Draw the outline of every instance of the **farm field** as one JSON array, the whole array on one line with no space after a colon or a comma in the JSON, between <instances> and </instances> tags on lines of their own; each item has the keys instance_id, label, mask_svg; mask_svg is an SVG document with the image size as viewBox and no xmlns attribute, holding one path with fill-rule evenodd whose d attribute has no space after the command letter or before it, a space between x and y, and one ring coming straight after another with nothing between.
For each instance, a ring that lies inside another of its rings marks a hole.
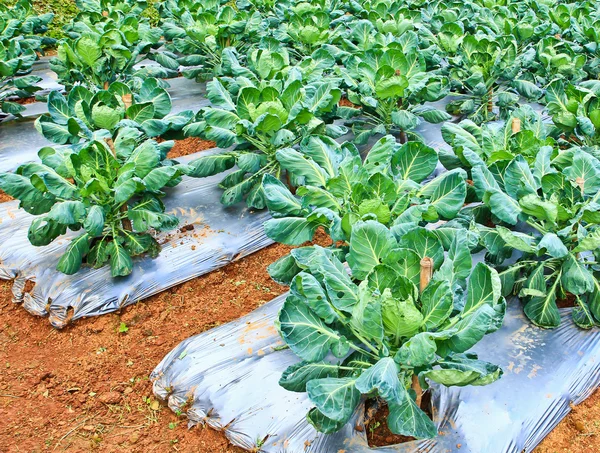
<instances>
[{"instance_id":1,"label":"farm field","mask_svg":"<svg viewBox=\"0 0 600 453\"><path fill-rule=\"evenodd\" d=\"M0 451L173 451L283 453L545 453L600 451L600 18L598 0L281 0L10 0L0 4L0 413Z\"/></svg>"}]
</instances>

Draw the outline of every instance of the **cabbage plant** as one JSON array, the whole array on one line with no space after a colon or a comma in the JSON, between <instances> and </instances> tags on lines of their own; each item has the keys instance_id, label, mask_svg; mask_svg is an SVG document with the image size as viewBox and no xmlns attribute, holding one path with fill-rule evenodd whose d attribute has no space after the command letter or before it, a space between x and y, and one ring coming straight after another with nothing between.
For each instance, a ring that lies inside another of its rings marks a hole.
<instances>
[{"instance_id":1,"label":"cabbage plant","mask_svg":"<svg viewBox=\"0 0 600 453\"><path fill-rule=\"evenodd\" d=\"M95 268L110 265L112 277L125 276L132 272L133 257L144 254L154 257L160 252L160 246L156 239L156 232L175 228L178 223L177 217L164 213L165 208L162 199L164 186L171 187L181 182L181 175L187 172L187 167L164 159L170 145L159 144L149 139L135 145L128 141L106 139L88 142L79 152L44 147L39 153L41 162L28 163L19 167L16 173L0 173L0 189L20 201L20 207L33 216L27 237L34 246L46 246L70 230L79 233L70 240L56 268L66 274L74 274L85 264Z\"/></svg>"},{"instance_id":2,"label":"cabbage plant","mask_svg":"<svg viewBox=\"0 0 600 453\"><path fill-rule=\"evenodd\" d=\"M292 174L302 183L293 195L288 188L272 176L264 176L264 190L267 206L274 218L265 222L265 234L279 243L298 245L311 240L318 227L324 227L332 240L348 243L353 225L361 221L376 220L398 234L440 219L453 219L463 206L467 192L464 169L456 169L424 182L434 171L438 163L437 152L417 141L399 145L393 136L382 137L370 150L364 162L354 145L350 143L339 144L328 137L310 136L302 141L298 150L288 148L277 151L277 158L284 169ZM442 237L447 245L455 233L449 224L431 235Z\"/></svg>"},{"instance_id":3,"label":"cabbage plant","mask_svg":"<svg viewBox=\"0 0 600 453\"><path fill-rule=\"evenodd\" d=\"M547 109L551 116L554 124L564 136L567 142L592 146L600 146L600 82L593 80L586 81L576 85L570 84L566 85L560 80L555 80L547 89L545 98L547 103Z\"/></svg>"},{"instance_id":4,"label":"cabbage plant","mask_svg":"<svg viewBox=\"0 0 600 453\"><path fill-rule=\"evenodd\" d=\"M118 82L112 83L107 90L94 91L82 86L76 86L66 96L56 91L51 92L48 98L48 112L40 116L35 123L37 130L47 139L57 144L76 144L89 141L99 137L104 138L113 138L117 132L127 128L132 138L162 137L167 138L176 134L193 119L193 111L184 111L171 115L171 99L161 80L149 78L142 81L133 81L128 85Z\"/></svg>"},{"instance_id":5,"label":"cabbage plant","mask_svg":"<svg viewBox=\"0 0 600 453\"><path fill-rule=\"evenodd\" d=\"M29 75L39 54L43 53L43 48L54 43L52 39L42 37L41 34L47 31L47 26L53 18L53 14L34 15L30 2L21 0L11 7L0 5L0 111L7 114L19 115L26 108L15 101L20 98L27 98L32 96L41 89L36 85L42 80L39 76Z\"/></svg>"},{"instance_id":6,"label":"cabbage plant","mask_svg":"<svg viewBox=\"0 0 600 453\"><path fill-rule=\"evenodd\" d=\"M441 130L444 140L452 149L443 149L439 151L441 161L445 168L450 169L461 167L468 170L481 159L488 166L502 167L519 155L523 156L528 162L533 163L544 146L554 146L555 140L552 136L551 126L545 123L541 114L534 111L530 106L523 106L513 111L504 123L486 123L479 125L471 120L466 119L457 124L448 122L443 125ZM474 163L471 153L475 153L477 157Z\"/></svg>"},{"instance_id":7,"label":"cabbage plant","mask_svg":"<svg viewBox=\"0 0 600 453\"><path fill-rule=\"evenodd\" d=\"M262 18L258 11L251 12L237 9L231 5L222 5L219 0L198 2L191 1L177 2L167 2L161 9L166 18L163 22L162 27L164 36L167 41L167 50L171 52L168 60L161 63L168 65L172 61L181 66L181 73L187 78L194 79L199 82L209 80L214 76L222 75L222 54L225 49L234 48L243 56L250 44L258 42L263 34L261 24Z\"/></svg>"},{"instance_id":8,"label":"cabbage plant","mask_svg":"<svg viewBox=\"0 0 600 453\"><path fill-rule=\"evenodd\" d=\"M336 137L346 132L345 128L325 122L333 120L335 110L341 97L341 91L333 80L303 82L299 73L281 80L268 80L255 83L244 77L230 80L227 89L218 78L207 84L207 95L212 105L201 110L197 116L197 121L185 127L186 134L216 141L218 147L225 148L235 145L234 150L217 155L202 157L194 162L197 177L213 175L237 165L237 170L227 175L220 184L225 190L220 201L226 205L234 204L245 198L249 206L261 209L265 207L262 186L263 175L272 174L279 178L282 174L280 164L276 157L278 151L298 144L305 137L312 134L326 134Z\"/></svg>"},{"instance_id":9,"label":"cabbage plant","mask_svg":"<svg viewBox=\"0 0 600 453\"><path fill-rule=\"evenodd\" d=\"M84 13L96 15L99 21L79 21L72 25L72 37L62 41L57 48L57 56L50 60L50 67L58 76L58 80L69 90L80 83L90 89L97 90L105 89L110 84L117 81L126 83L137 74L142 76L169 77L175 76L178 72L155 65L141 68L134 67L143 60L152 56L152 50L159 47L162 33L161 28L153 27L143 18L132 12L125 14L114 9L112 14L102 14L94 11Z\"/></svg>"},{"instance_id":10,"label":"cabbage plant","mask_svg":"<svg viewBox=\"0 0 600 453\"><path fill-rule=\"evenodd\" d=\"M355 141L360 144L364 143L372 136L378 134L384 135L393 132L398 134L402 142L415 135L412 131L424 120L431 123L438 123L448 120L452 117L445 112L424 104L427 101L436 101L442 99L447 93L447 80L433 72L427 72L426 63L417 48L404 49L395 47L387 50L374 49L349 57L339 71L348 89L348 100L360 108L347 107L339 111L348 119L353 119L352 126L356 136Z\"/></svg>"},{"instance_id":11,"label":"cabbage plant","mask_svg":"<svg viewBox=\"0 0 600 453\"><path fill-rule=\"evenodd\" d=\"M446 106L447 111L453 114L466 116L479 124L496 118L495 107L499 108L499 118L506 119L510 111L516 108L521 96L531 100L538 100L544 92L536 84L521 77L522 67L517 44L514 38L510 36L497 37L485 35L475 35L469 34L464 37L455 57L449 58L448 74L452 88L452 96L458 97Z\"/></svg>"},{"instance_id":12,"label":"cabbage plant","mask_svg":"<svg viewBox=\"0 0 600 453\"><path fill-rule=\"evenodd\" d=\"M476 189L491 213L495 228L478 226L482 241L494 262L501 263L512 255L515 250L523 255L501 274L504 294L517 293L525 302L525 314L537 325L550 328L560 325L560 315L556 301L570 299L575 303L573 319L581 327L590 328L600 322L600 283L597 277L600 240L600 161L580 147L561 151L546 146L538 155L531 167L522 156L515 157L502 171L493 173L482 164L473 168L473 181ZM519 221L522 227L516 230L507 228L502 225L515 226Z\"/></svg>"},{"instance_id":13,"label":"cabbage plant","mask_svg":"<svg viewBox=\"0 0 600 453\"><path fill-rule=\"evenodd\" d=\"M501 327L506 305L501 295L500 280L496 271L480 262L472 269L470 251L463 236L456 236L446 257L441 243L421 228L397 237L378 221L368 220L353 224L348 250L345 256L350 272L345 268L338 252L316 246L293 250L292 255L300 271L292 278L289 295L281 308L276 325L284 341L302 361L286 368L279 383L289 391L306 392L314 407L308 412L307 419L319 432L332 433L341 429L350 419L363 396L380 398L386 402L389 410L387 425L393 433L420 438L431 438L437 435L436 426L420 407L421 393L432 382L447 386L487 385L498 379L502 372L498 366L482 361L467 351L485 336ZM420 260L433 256L433 277L427 285L420 284Z\"/></svg>"}]
</instances>

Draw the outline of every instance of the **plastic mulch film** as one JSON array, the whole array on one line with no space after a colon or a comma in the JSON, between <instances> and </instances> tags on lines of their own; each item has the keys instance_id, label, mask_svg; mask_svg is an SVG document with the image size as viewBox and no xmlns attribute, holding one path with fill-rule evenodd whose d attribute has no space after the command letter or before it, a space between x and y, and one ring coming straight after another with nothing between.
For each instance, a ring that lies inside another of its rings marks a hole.
<instances>
[{"instance_id":1,"label":"plastic mulch film","mask_svg":"<svg viewBox=\"0 0 600 453\"><path fill-rule=\"evenodd\" d=\"M284 299L284 294L245 317L185 340L167 355L153 372L154 394L168 401L169 407L186 415L190 424L205 423L218 430L222 430L233 444L248 450L272 453L509 453L530 452L570 410L570 403L579 403L589 396L600 382L600 331L581 331L573 323L568 309L563 310L560 328L548 331L534 326L525 318L517 298L510 301L504 324L500 330L487 336L473 349L482 359L502 366L505 374L496 383L481 387L432 387L432 407L439 434L435 439L409 442L389 447L369 448L364 429L356 430L362 423L364 407L360 406L349 423L338 433L331 435L318 434L304 418L312 405L304 393L288 392L277 384L282 371L300 360L289 349L281 350L282 342L273 325Z\"/></svg>"},{"instance_id":2,"label":"plastic mulch film","mask_svg":"<svg viewBox=\"0 0 600 453\"><path fill-rule=\"evenodd\" d=\"M198 179L184 177L183 182L169 191L164 200L167 212L179 216L181 229L159 234L158 241L163 245L160 255L154 259L144 257L134 260L133 272L128 277L112 278L108 266L99 269L83 268L74 275L68 276L56 270L57 262L69 243L67 239L77 233L69 233L45 247L33 247L26 236L32 216L19 209L17 201L0 204L0 279L13 279L14 302L22 302L25 309L34 314L48 317L55 327L61 328L70 321L83 317L100 315L112 312L178 284L207 273L261 249L273 242L264 235L262 224L268 217L267 211L254 212L242 205L226 208L219 202L223 190L217 186L224 175L220 174L210 178ZM24 292L27 280L36 283L31 291ZM197 156L191 155L179 160L183 162Z\"/></svg>"}]
</instances>

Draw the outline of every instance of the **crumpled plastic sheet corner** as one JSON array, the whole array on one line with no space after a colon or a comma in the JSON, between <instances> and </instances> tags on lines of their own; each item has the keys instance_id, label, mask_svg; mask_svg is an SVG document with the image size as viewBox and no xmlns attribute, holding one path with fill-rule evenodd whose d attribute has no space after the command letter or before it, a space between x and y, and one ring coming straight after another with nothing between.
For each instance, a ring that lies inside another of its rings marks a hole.
<instances>
[{"instance_id":1,"label":"crumpled plastic sheet corner","mask_svg":"<svg viewBox=\"0 0 600 453\"><path fill-rule=\"evenodd\" d=\"M62 328L69 322L79 318L110 313L176 285L214 270L263 248L273 242L264 235L263 224L269 217L268 212L254 212L241 204L227 208L220 203L221 189L217 186L224 175L217 175L209 178L199 179L184 177L182 183L169 190L164 200L167 212L175 214L180 218L180 227L193 225L192 231L175 230L159 234L157 238L162 245L162 251L156 259L145 257L134 259L134 270L128 277L111 278L109 266L98 269L84 267L74 275L68 276L56 270L57 263L69 243L68 239L78 233L69 232L46 247L33 247L26 236L33 217L18 208L18 200L0 204L0 279L13 279L14 302L23 303L24 308L32 314L47 316L55 327ZM31 291L25 292L27 280L36 283ZM177 159L183 163L199 155L191 155ZM203 151L204 155L221 150Z\"/></svg>"},{"instance_id":2,"label":"crumpled plastic sheet corner","mask_svg":"<svg viewBox=\"0 0 600 453\"><path fill-rule=\"evenodd\" d=\"M360 406L349 423L338 433L331 435L318 434L304 418L312 405L304 393L290 392L277 385L282 372L287 366L300 361L289 349L281 350L282 342L273 324L286 295L284 294L242 318L185 340L164 358L151 375L155 395L168 402L170 408L187 416L191 425L203 423L223 432L233 444L248 450L270 453L510 453L531 452L570 410L570 403L578 404L590 395L600 384L600 330L584 331L574 326L568 309L562 309L562 326L553 330L545 330L532 325L523 314L520 302L515 297L510 301L504 325L500 330L485 337L473 350L483 359L502 366L505 374L496 383L481 387L449 388L437 385L432 387L432 408L439 435L436 439L415 441L388 447L369 448L364 429L360 432L354 428L362 424L364 407Z\"/></svg>"}]
</instances>

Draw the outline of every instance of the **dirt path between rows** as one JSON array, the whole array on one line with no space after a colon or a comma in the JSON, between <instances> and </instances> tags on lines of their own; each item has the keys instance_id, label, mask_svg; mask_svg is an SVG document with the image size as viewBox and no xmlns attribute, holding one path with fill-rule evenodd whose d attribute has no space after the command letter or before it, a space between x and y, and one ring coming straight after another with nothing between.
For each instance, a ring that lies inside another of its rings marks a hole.
<instances>
[{"instance_id":1,"label":"dirt path between rows","mask_svg":"<svg viewBox=\"0 0 600 453\"><path fill-rule=\"evenodd\" d=\"M286 290L268 278L266 266L288 251L287 247L275 245L220 270L186 283L125 309L120 313L82 320L61 331L54 330L46 320L32 316L11 302L10 283L0 281L0 452L141 452L242 453L241 449L230 446L223 434L201 426L188 430L185 422L153 398L148 375L164 356L181 341L192 335L241 317ZM535 453L586 453L600 451L600 394L596 393L553 431Z\"/></svg>"}]
</instances>

